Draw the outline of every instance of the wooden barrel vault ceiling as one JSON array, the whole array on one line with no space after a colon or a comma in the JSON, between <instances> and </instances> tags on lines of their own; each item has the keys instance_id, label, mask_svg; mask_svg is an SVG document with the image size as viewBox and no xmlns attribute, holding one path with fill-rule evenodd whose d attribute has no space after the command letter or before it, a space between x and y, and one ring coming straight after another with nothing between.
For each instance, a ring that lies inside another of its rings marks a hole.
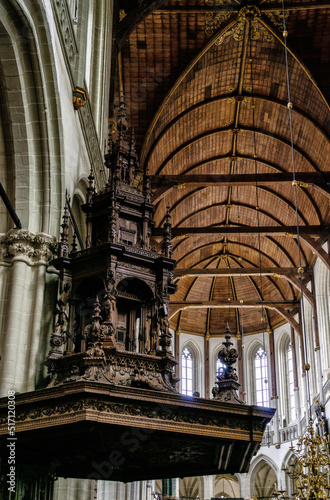
<instances>
[{"instance_id":1,"label":"wooden barrel vault ceiling","mask_svg":"<svg viewBox=\"0 0 330 500\"><path fill-rule=\"evenodd\" d=\"M287 321L299 329L294 319L299 309L300 290L298 270L300 266L296 233L295 189L292 185L293 169L283 29L282 4L276 0L245 2L238 0L178 0L151 2L123 2L118 42L121 49L119 71L124 90L129 124L134 129L142 167L151 174L155 205L155 241L161 237L167 206L169 206L173 231L173 255L177 262L176 278L179 289L171 299L171 327L177 331L214 336L223 334L227 321L234 334L269 331ZM317 256L330 268L328 254L321 248L328 237L329 214L330 52L330 5L321 1L285 1L289 76L292 107L293 153L297 178L297 210L301 236L301 263L307 300L312 300L307 286Z\"/></svg>"}]
</instances>

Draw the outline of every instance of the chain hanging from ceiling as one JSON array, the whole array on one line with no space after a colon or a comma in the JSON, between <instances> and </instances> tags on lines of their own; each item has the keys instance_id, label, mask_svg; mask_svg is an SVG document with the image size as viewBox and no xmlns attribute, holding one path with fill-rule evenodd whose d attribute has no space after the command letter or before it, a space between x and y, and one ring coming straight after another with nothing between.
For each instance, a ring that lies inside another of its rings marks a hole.
<instances>
[{"instance_id":1,"label":"chain hanging from ceiling","mask_svg":"<svg viewBox=\"0 0 330 500\"><path fill-rule=\"evenodd\" d=\"M292 169L293 178L292 185L294 190L297 233L297 238L299 265L298 271L299 275L301 295L301 315L302 337L304 347L304 351L306 375L306 382L307 402L309 410L309 422L306 428L305 434L299 439L296 447L291 445L290 450L292 454L287 467L283 469L287 476L294 481L296 492L293 494L297 500L312 500L329 498L330 482L330 461L329 438L327 434L319 427L318 431L315 430L312 416L310 388L309 383L309 371L310 367L307 357L307 342L304 311L304 294L302 278L303 268L302 269L300 234L298 211L297 191L297 187L293 137L293 104L291 98L287 43L288 31L286 25L286 19L283 14L283 39L285 59L288 103L287 106L289 117L291 145ZM286 490L282 490L274 493L274 496L280 500L284 500L288 498ZM282 0L282 11L285 12L284 0Z\"/></svg>"}]
</instances>

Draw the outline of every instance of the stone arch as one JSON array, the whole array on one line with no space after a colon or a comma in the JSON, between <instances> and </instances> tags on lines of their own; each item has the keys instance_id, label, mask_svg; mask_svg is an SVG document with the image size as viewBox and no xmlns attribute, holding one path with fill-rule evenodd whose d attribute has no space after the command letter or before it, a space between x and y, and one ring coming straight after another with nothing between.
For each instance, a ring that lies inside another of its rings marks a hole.
<instances>
[{"instance_id":1,"label":"stone arch","mask_svg":"<svg viewBox=\"0 0 330 500\"><path fill-rule=\"evenodd\" d=\"M43 232L49 234L58 234L62 187L62 173L60 114L58 99L57 81L54 71L54 60L48 26L41 0L35 2L21 1L15 8L10 1L0 4L0 66L1 118L4 131L4 138L6 162L1 174L7 181L5 186L24 228L37 232ZM7 222L7 226L0 229L7 230L11 227Z\"/></svg>"},{"instance_id":2,"label":"stone arch","mask_svg":"<svg viewBox=\"0 0 330 500\"><path fill-rule=\"evenodd\" d=\"M220 474L215 477L214 494L215 498L219 498L223 497L228 498L240 498L240 488L239 481L236 475L228 474Z\"/></svg>"},{"instance_id":3,"label":"stone arch","mask_svg":"<svg viewBox=\"0 0 330 500\"><path fill-rule=\"evenodd\" d=\"M268 457L261 455L251 464L251 487L250 495L254 497L259 498L271 497L273 492L276 488L278 479L278 468L274 462Z\"/></svg>"},{"instance_id":4,"label":"stone arch","mask_svg":"<svg viewBox=\"0 0 330 500\"><path fill-rule=\"evenodd\" d=\"M201 478L199 477L184 477L186 478L181 478L179 482L179 493L180 497L188 497L195 498L201 495Z\"/></svg>"}]
</instances>

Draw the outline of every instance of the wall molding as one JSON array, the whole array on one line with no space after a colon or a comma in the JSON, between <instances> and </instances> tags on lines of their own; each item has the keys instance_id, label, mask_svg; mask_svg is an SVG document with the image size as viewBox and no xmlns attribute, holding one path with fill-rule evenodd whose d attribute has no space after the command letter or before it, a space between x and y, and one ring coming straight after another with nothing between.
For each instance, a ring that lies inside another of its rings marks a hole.
<instances>
[{"instance_id":1,"label":"wall molding","mask_svg":"<svg viewBox=\"0 0 330 500\"><path fill-rule=\"evenodd\" d=\"M53 2L55 14L55 21L69 78L71 83L72 89L77 85L77 71L79 51L76 39L70 12L68 7L67 0L56 0ZM101 151L90 102L87 100L84 107L82 107L77 111L88 155L95 179L96 187L99 189L104 186L105 180L105 175L103 155Z\"/></svg>"}]
</instances>

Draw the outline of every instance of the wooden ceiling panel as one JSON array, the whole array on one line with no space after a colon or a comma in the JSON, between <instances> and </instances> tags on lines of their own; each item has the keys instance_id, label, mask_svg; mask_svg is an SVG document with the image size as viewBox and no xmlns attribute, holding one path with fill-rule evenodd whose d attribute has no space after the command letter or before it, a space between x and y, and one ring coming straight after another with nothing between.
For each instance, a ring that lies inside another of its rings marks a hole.
<instances>
[{"instance_id":1,"label":"wooden ceiling panel","mask_svg":"<svg viewBox=\"0 0 330 500\"><path fill-rule=\"evenodd\" d=\"M169 151L175 151L183 144L189 143L194 138L213 130L215 126L219 128L229 127L233 123L235 107L233 103L230 107L225 100L205 104L194 108L188 113L175 120L172 120L170 128L158 138L154 145L152 154L150 156L149 165L153 165L154 162L160 164L164 162L168 155Z\"/></svg>"},{"instance_id":2,"label":"wooden ceiling panel","mask_svg":"<svg viewBox=\"0 0 330 500\"><path fill-rule=\"evenodd\" d=\"M265 131L276 140L283 138L287 144L290 140L290 125L288 111L287 107L260 99L255 99L255 108L252 108L252 102L243 103L240 115L240 124L242 128L254 126L258 130ZM330 151L329 139L324 133L318 125L314 125L312 121L293 109L292 117L293 125L293 139L295 146L309 157L316 166L316 163L321 170L327 170L327 161ZM256 140L256 150L259 152L258 142ZM310 141L312 136L315 141Z\"/></svg>"},{"instance_id":3,"label":"wooden ceiling panel","mask_svg":"<svg viewBox=\"0 0 330 500\"><path fill-rule=\"evenodd\" d=\"M156 157L154 155L148 166L150 174L165 175L177 174L185 172L189 167L195 165L196 161L205 160L207 160L211 157L229 154L231 146L231 135L226 131L220 131L217 133L213 133L207 132L204 137L196 138L189 143L185 143L175 150L170 152L162 163L158 162Z\"/></svg>"},{"instance_id":4,"label":"wooden ceiling panel","mask_svg":"<svg viewBox=\"0 0 330 500\"><path fill-rule=\"evenodd\" d=\"M233 10L212 33L224 36L218 42L205 34L205 9L210 7L202 0L170 0L140 23L131 34L122 51L122 72L130 126L134 126L142 165L152 175L240 175L268 173L292 173L291 131L296 173L328 172L330 121L329 103L330 83L328 68L330 60L330 9L312 9L315 0L309 1L309 9L304 9L304 2L290 2L291 9L286 20L288 32L288 69L292 110L292 130L289 119L287 79L282 31L275 14L269 15L263 10L275 6L271 0L258 3L263 24L251 18L239 24L237 15L243 4L231 2ZM173 255L180 268L267 267L289 267L308 266L315 264L314 250L320 256L316 235L301 234L299 257L296 233L296 200L299 225L305 228L330 224L328 188L325 184L321 193L317 186L298 185L295 189L289 182L271 182L267 185L214 186L180 184L156 196L155 227L163 226L168 204L173 228L203 228L204 233L184 235L173 239ZM242 294L244 301L252 297L276 302L296 300L300 296L296 281L271 276L237 277L185 277L178 279L178 290L172 299L177 301L206 300L233 300ZM205 335L208 327L212 335L220 334L229 318L232 331L239 333L242 318L245 332L250 333L279 325L285 320L275 309L267 309L264 325L261 320L261 309L244 309L243 319L239 308L226 308L183 309L170 321L173 328ZM288 234L219 234L207 232L209 228L220 226L231 228L238 225L244 227L289 227ZM216 13L224 15L228 6L226 1Z\"/></svg>"},{"instance_id":5,"label":"wooden ceiling panel","mask_svg":"<svg viewBox=\"0 0 330 500\"><path fill-rule=\"evenodd\" d=\"M238 155L242 154L253 157L256 153L258 158L261 158L271 163L278 163L283 170L290 172L292 171L292 162L290 142L286 142L279 136L272 135L263 129L256 129L255 133L242 129L240 130L238 144ZM295 166L297 172L304 171L316 171L317 167L315 168L309 159L308 152L303 151L295 144Z\"/></svg>"},{"instance_id":6,"label":"wooden ceiling panel","mask_svg":"<svg viewBox=\"0 0 330 500\"><path fill-rule=\"evenodd\" d=\"M181 331L185 332L194 333L205 335L207 319L207 309L192 309L187 311L187 310L181 312L180 321L177 328Z\"/></svg>"}]
</instances>

